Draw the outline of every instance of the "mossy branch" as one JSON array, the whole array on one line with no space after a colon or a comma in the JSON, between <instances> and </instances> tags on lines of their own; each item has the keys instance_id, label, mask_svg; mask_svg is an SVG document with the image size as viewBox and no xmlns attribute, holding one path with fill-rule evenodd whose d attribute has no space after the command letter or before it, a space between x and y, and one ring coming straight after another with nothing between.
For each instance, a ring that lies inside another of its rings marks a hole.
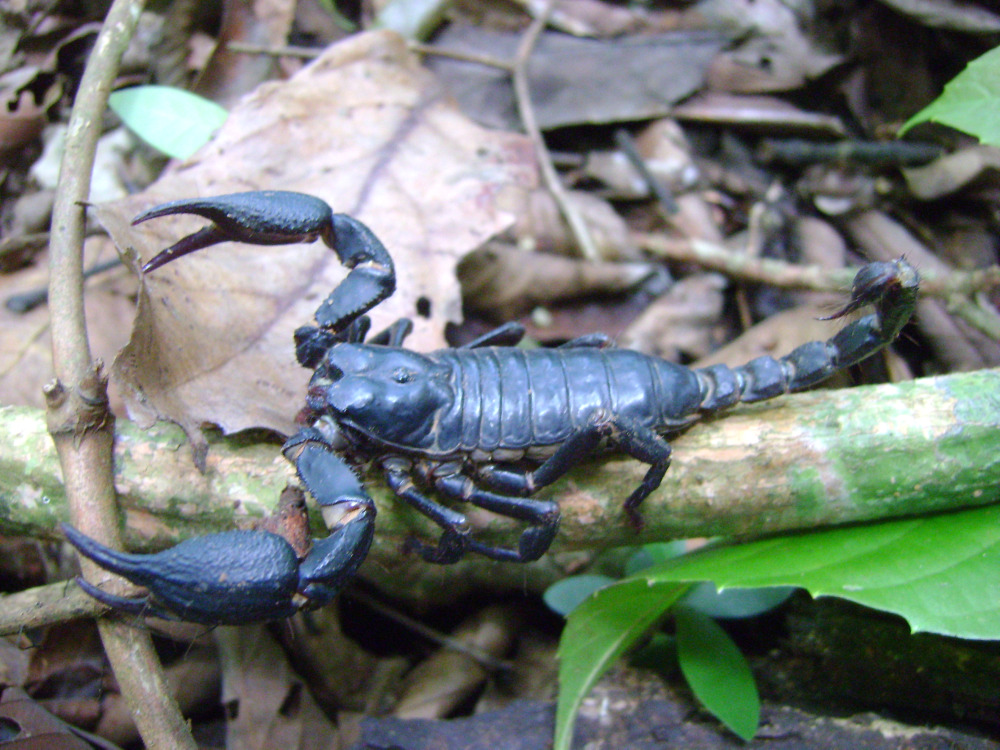
<instances>
[{"instance_id":1,"label":"mossy branch","mask_svg":"<svg viewBox=\"0 0 1000 750\"><path fill-rule=\"evenodd\" d=\"M456 566L431 566L404 552L404 541L413 534L429 537L436 531L422 518L396 500L373 471L367 484L379 508L375 545L361 575L388 594L426 602L457 597L466 592L509 588L538 590L583 564L593 552L610 547L701 536L749 537L960 508L1000 501L1000 370L987 370L897 384L799 394L739 409L695 426L674 441L674 462L661 487L642 506L647 527L637 536L625 522L620 503L643 476L646 466L615 454L589 461L556 485L550 495L560 502L564 516L551 555L531 566L505 565L469 557ZM246 437L218 438L211 444L207 474L196 471L180 430L163 424L148 432L121 422L116 441L117 488L127 520L127 545L134 549L157 549L189 536L244 525L271 511L292 473L274 443L248 441ZM0 533L57 539L57 523L68 518L56 460L40 411L4 407L0 412ZM516 542L516 524L479 511L469 513L475 533L490 541L508 544Z\"/></svg>"}]
</instances>

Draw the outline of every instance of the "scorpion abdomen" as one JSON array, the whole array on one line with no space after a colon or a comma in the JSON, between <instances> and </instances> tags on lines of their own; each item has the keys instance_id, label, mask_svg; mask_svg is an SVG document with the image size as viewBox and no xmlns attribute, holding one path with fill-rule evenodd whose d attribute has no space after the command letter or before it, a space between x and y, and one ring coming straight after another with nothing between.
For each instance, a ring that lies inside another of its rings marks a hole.
<instances>
[{"instance_id":1,"label":"scorpion abdomen","mask_svg":"<svg viewBox=\"0 0 1000 750\"><path fill-rule=\"evenodd\" d=\"M458 438L454 450L486 453L557 446L596 418L598 413L625 418L659 432L674 432L695 419L703 396L699 377L688 368L631 350L589 348L524 350L510 347L489 347L467 350L441 350L431 355L440 362L449 364L453 371L453 390L460 395L440 423L441 433L449 432Z\"/></svg>"}]
</instances>

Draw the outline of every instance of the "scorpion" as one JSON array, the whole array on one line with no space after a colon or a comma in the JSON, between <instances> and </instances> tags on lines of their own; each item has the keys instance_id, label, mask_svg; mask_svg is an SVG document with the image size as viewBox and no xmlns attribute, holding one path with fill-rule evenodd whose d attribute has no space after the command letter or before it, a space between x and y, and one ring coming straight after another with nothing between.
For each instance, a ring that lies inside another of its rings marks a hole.
<instances>
[{"instance_id":1,"label":"scorpion","mask_svg":"<svg viewBox=\"0 0 1000 750\"><path fill-rule=\"evenodd\" d=\"M182 256L225 240L264 245L322 240L350 271L314 313L316 325L300 327L294 334L297 362L314 372L297 423L303 427L281 449L321 511L328 533L300 557L283 537L265 530L230 531L192 538L157 554L132 554L111 550L65 524L65 535L81 554L149 591L137 597L115 596L81 579L80 584L91 596L116 609L208 624L238 624L277 619L330 602L361 565L372 542L377 509L356 473L363 465L378 465L395 495L442 529L436 543L411 540L413 549L426 561L448 565L470 551L499 561L530 562L542 557L557 534L560 512L556 501L532 498L600 447L620 451L650 467L623 504L626 517L636 529L641 528L640 504L661 483L672 457L667 439L695 421L741 402L755 402L807 387L866 358L892 342L914 311L920 276L904 259L866 264L856 273L849 302L831 320L871 303L876 311L851 323L827 341L806 343L781 358L762 356L734 369L720 364L696 370L614 345L604 334L582 336L554 349L518 349L524 329L510 323L459 347L418 354L402 346L413 325L404 318L370 339L367 312L395 291L394 261L372 230L313 195L280 191L257 191L161 204L137 215L132 225L172 214L196 214L212 223L162 251L142 267L146 274ZM467 503L525 523L515 547L494 546L475 539L462 513L431 495Z\"/></svg>"}]
</instances>

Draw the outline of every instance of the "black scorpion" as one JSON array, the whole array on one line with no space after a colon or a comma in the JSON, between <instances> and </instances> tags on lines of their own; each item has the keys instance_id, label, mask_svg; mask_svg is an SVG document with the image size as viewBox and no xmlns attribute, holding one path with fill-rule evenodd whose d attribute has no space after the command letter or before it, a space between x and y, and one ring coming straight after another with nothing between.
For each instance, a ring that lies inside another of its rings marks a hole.
<instances>
[{"instance_id":1,"label":"black scorpion","mask_svg":"<svg viewBox=\"0 0 1000 750\"><path fill-rule=\"evenodd\" d=\"M515 348L524 331L518 326L506 325L462 347L421 354L401 348L411 326L405 318L366 342L367 312L395 291L395 267L385 247L364 224L331 208L319 198L291 192L252 192L162 204L136 216L133 224L172 214L195 213L214 222L154 257L143 269L147 273L185 254L228 239L263 245L323 240L351 271L316 311L316 324L295 331L297 361L314 372L299 422L305 426L282 449L322 511L329 532L300 560L283 537L266 531L233 531L194 538L155 555L134 555L107 549L68 525L64 532L80 552L105 568L149 589L149 595L132 599L111 595L82 580L81 585L93 596L112 607L211 624L237 624L282 617L329 602L363 562L372 540L376 508L356 476L356 468L373 461L380 465L393 492L443 529L437 544L413 543L425 561L452 564L468 550L497 560L527 562L543 556L557 532L560 511L556 502L528 497L558 479L602 444L650 465L645 477L623 504L632 525L641 527L640 504L660 483L670 463L671 448L664 438L701 417L741 402L760 401L809 386L869 356L893 340L914 311L919 283L918 273L904 260L866 264L855 276L850 302L834 318L871 303L876 312L851 323L828 341L807 343L782 358L760 357L735 370L722 365L691 369L633 351L616 349L604 335L583 336L556 349ZM470 535L464 514L425 495L427 488L450 500L466 502L527 524L514 548L486 545Z\"/></svg>"}]
</instances>

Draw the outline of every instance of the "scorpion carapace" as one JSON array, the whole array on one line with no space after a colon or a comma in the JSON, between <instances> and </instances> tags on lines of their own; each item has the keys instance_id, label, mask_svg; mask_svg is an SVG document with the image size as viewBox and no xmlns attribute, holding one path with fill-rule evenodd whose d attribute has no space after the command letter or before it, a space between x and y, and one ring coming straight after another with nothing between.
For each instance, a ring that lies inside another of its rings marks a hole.
<instances>
[{"instance_id":1,"label":"scorpion carapace","mask_svg":"<svg viewBox=\"0 0 1000 750\"><path fill-rule=\"evenodd\" d=\"M720 365L694 370L634 351L615 349L604 335L583 336L556 349L517 349L524 330L510 323L464 346L420 354L401 346L412 325L403 319L369 339L367 312L393 292L396 280L391 257L368 227L311 196L286 192L254 192L164 204L138 215L133 224L174 213L194 213L210 219L214 224L177 242L145 264L146 273L187 253L230 239L265 245L322 239L352 271L317 309L316 323L294 332L298 362L314 371L298 421L304 426L282 449L320 508L329 531L300 561L285 540L267 531L230 532L195 538L156 555L131 555L107 549L67 526L69 541L99 565L149 589L150 595L133 599L112 596L82 581L92 595L113 607L173 616L208 624L234 624L280 617L330 601L363 561L371 543L376 509L355 473L363 465L376 464L397 496L443 530L435 544L413 541L411 546L427 561L451 564L470 551L498 560L524 562L539 559L558 532L559 508L554 501L529 497L554 482L602 444L650 465L641 483L624 501L625 514L635 528L641 527L640 504L659 485L669 465L671 448L664 438L701 417L738 403L767 399L808 386L875 353L894 339L915 308L920 277L905 260L865 264L856 275L849 304L834 318L871 303L876 312L851 323L826 342L809 342L782 358L761 357L735 369ZM515 547L490 546L471 535L464 514L434 498L468 503L526 523Z\"/></svg>"}]
</instances>

